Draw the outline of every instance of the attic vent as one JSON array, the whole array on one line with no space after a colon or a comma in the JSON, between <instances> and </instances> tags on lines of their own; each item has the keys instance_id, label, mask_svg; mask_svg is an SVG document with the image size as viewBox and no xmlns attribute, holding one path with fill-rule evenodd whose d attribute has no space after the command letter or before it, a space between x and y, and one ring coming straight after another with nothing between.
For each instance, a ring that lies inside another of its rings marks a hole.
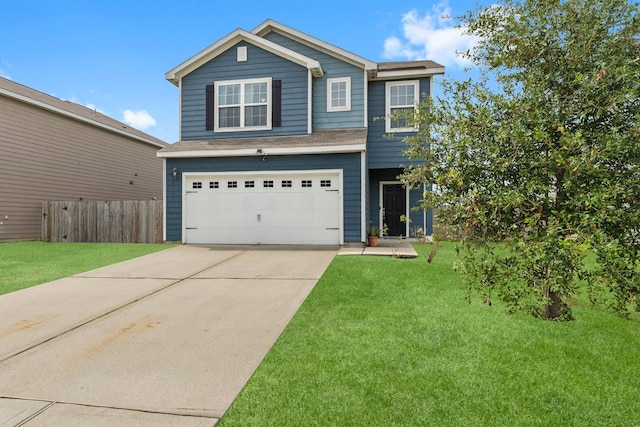
<instances>
[{"instance_id":1,"label":"attic vent","mask_svg":"<svg viewBox=\"0 0 640 427\"><path fill-rule=\"evenodd\" d=\"M247 60L247 47L245 46L241 46L237 48L237 62L246 62Z\"/></svg>"}]
</instances>

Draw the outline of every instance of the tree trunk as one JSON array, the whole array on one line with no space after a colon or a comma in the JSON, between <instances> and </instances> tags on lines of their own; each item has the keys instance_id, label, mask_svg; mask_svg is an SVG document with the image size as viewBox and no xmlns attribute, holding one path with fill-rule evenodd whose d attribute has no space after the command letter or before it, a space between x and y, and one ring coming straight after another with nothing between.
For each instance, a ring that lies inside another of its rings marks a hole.
<instances>
[{"instance_id":1,"label":"tree trunk","mask_svg":"<svg viewBox=\"0 0 640 427\"><path fill-rule=\"evenodd\" d=\"M543 308L542 318L549 320L553 320L558 319L561 315L562 304L561 297L559 293L550 289L546 290L547 295L550 300L550 303L546 304Z\"/></svg>"}]
</instances>

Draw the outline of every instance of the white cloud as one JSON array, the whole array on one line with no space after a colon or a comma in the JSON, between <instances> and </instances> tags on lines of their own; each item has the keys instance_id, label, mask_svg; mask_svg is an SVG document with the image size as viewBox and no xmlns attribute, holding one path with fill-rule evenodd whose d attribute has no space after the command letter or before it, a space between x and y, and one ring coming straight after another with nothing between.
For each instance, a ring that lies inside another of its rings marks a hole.
<instances>
[{"instance_id":1,"label":"white cloud","mask_svg":"<svg viewBox=\"0 0 640 427\"><path fill-rule=\"evenodd\" d=\"M134 111L128 109L124 111L124 117L123 121L128 124L138 129L143 130L156 125L156 121L146 110Z\"/></svg>"},{"instance_id":2,"label":"white cloud","mask_svg":"<svg viewBox=\"0 0 640 427\"><path fill-rule=\"evenodd\" d=\"M11 76L4 70L1 67L0 69L0 77L11 80Z\"/></svg>"},{"instance_id":3,"label":"white cloud","mask_svg":"<svg viewBox=\"0 0 640 427\"><path fill-rule=\"evenodd\" d=\"M470 65L469 61L457 53L464 52L476 45L478 37L466 35L464 28L455 28L455 21L450 18L451 10L446 0L432 7L431 11L422 16L415 10L411 10L402 17L403 39L396 37L390 37L385 40L383 57L389 59L399 59L410 60L429 59L447 66L457 66L462 67Z\"/></svg>"}]
</instances>

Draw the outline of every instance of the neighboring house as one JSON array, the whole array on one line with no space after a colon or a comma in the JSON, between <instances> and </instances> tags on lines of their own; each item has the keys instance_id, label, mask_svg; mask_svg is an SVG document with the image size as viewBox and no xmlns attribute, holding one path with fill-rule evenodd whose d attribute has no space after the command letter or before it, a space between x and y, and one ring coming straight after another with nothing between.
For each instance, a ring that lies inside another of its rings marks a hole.
<instances>
[{"instance_id":1,"label":"neighboring house","mask_svg":"<svg viewBox=\"0 0 640 427\"><path fill-rule=\"evenodd\" d=\"M0 77L0 240L37 239L41 237L42 215L42 202L56 200L142 200L162 197L162 162L155 153L168 144L98 112L75 103L62 100Z\"/></svg>"},{"instance_id":2,"label":"neighboring house","mask_svg":"<svg viewBox=\"0 0 640 427\"><path fill-rule=\"evenodd\" d=\"M417 131L403 122L384 118L391 112L415 108L420 97L430 96L434 75L444 74L444 67L431 61L375 63L279 23L269 19L250 32L238 29L168 72L165 77L179 88L180 141L157 152L165 161L165 240L209 244L340 244L365 241L369 226L387 227L391 236L406 236L418 226L430 234L431 213L411 210L427 188L408 191L397 179L409 161L401 154L405 147L402 137ZM402 215L410 216L411 224L399 221Z\"/></svg>"}]
</instances>

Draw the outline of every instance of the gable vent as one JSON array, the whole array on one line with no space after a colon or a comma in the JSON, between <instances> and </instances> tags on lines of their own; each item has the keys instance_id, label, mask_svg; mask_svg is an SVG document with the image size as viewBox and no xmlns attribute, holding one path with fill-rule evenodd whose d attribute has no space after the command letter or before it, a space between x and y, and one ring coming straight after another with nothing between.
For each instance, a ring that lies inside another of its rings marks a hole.
<instances>
[{"instance_id":1,"label":"gable vent","mask_svg":"<svg viewBox=\"0 0 640 427\"><path fill-rule=\"evenodd\" d=\"M237 62L246 62L247 60L247 47L245 46L241 46L237 48Z\"/></svg>"}]
</instances>

